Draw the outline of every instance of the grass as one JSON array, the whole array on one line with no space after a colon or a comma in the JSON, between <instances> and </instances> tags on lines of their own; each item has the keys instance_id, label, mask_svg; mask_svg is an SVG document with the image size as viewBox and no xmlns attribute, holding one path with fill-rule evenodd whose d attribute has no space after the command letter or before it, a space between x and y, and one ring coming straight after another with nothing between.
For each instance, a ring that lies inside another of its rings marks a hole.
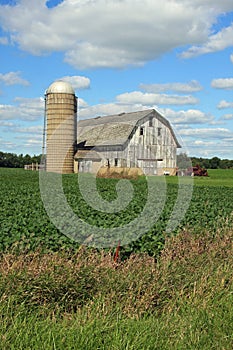
<instances>
[{"instance_id":1,"label":"grass","mask_svg":"<svg viewBox=\"0 0 233 350\"><path fill-rule=\"evenodd\" d=\"M42 322L38 318L30 316L17 318L16 322L8 331L9 337L11 341L7 347L2 342L2 349L33 349L37 350L68 349L78 349L82 350L105 349L107 350L114 349L120 350L125 349L134 350L177 349L217 349L232 349L233 342L232 337L227 334L232 334L232 314L223 313L217 315L204 310L197 310L184 305L185 313L172 313L165 317L155 318L151 317L140 320L120 319L113 320L109 317L98 319L93 315L93 320L88 320L83 325L83 315L73 317L72 320L63 320L56 322L48 319ZM222 316L226 322L229 322L228 328L221 318Z\"/></svg>"},{"instance_id":2,"label":"grass","mask_svg":"<svg viewBox=\"0 0 233 350\"><path fill-rule=\"evenodd\" d=\"M177 235L165 238L165 244L156 259L146 253L131 254L128 259L114 263L113 258L113 250L109 251L96 250L82 246L74 250L62 249L42 251L42 239L35 249L22 252L10 249L0 252L0 350L22 349L49 350L78 349L129 350L182 349L229 350L233 348L233 228L232 205L230 201L233 184L233 170L209 170L209 178L194 178L194 196L189 214L194 223L183 227ZM37 182L37 174L20 170L8 170L0 172L2 194L8 190L7 195L1 197L1 215L6 217L1 233L8 239L13 231L20 235L19 225L23 223L28 244L32 243L33 235L41 221L39 228L47 230L38 199ZM46 232L43 239L47 238L46 245L52 242L51 233ZM27 225L27 218L31 218L33 212L35 225ZM177 181L177 177L166 177L166 181L171 184ZM217 223L212 231L207 224L212 220ZM205 198L205 202L199 202L200 192ZM61 237L57 235L53 237L54 241ZM25 212L22 216L22 207Z\"/></svg>"},{"instance_id":3,"label":"grass","mask_svg":"<svg viewBox=\"0 0 233 350\"><path fill-rule=\"evenodd\" d=\"M208 171L209 177L195 177L194 182L195 185L217 186L220 186L233 187L233 169L209 169Z\"/></svg>"},{"instance_id":4,"label":"grass","mask_svg":"<svg viewBox=\"0 0 233 350\"><path fill-rule=\"evenodd\" d=\"M226 187L233 187L233 169L208 169L208 177L194 177L193 180L193 185L199 186L203 186ZM179 181L177 177L166 177L167 182L171 184L175 184ZM189 184L191 178L187 177L183 177L185 178L182 178L182 182L185 182L186 179Z\"/></svg>"},{"instance_id":5,"label":"grass","mask_svg":"<svg viewBox=\"0 0 233 350\"><path fill-rule=\"evenodd\" d=\"M233 257L233 230L220 231L214 236L207 231L200 235L185 231L174 237L168 238L164 249L157 262L146 254L134 254L126 261L115 264L110 253L100 252L82 247L75 256L64 253L41 254L40 252L23 255L3 254L0 261L1 319L1 349L130 349L134 350L165 349L233 349L233 277L232 273Z\"/></svg>"}]
</instances>

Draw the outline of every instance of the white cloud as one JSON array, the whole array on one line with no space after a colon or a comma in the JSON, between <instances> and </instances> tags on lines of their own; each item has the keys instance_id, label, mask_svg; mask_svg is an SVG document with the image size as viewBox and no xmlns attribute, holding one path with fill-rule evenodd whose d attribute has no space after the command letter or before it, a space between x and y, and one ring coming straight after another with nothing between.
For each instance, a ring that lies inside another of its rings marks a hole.
<instances>
[{"instance_id":1,"label":"white cloud","mask_svg":"<svg viewBox=\"0 0 233 350\"><path fill-rule=\"evenodd\" d=\"M90 86L90 79L86 77L82 76L66 76L59 78L59 79L70 83L74 89L82 90L83 89L88 89Z\"/></svg>"},{"instance_id":2,"label":"white cloud","mask_svg":"<svg viewBox=\"0 0 233 350\"><path fill-rule=\"evenodd\" d=\"M17 114L18 110L17 112L17 107L10 105L5 105L1 104L0 107L0 120L5 120L16 119Z\"/></svg>"},{"instance_id":3,"label":"white cloud","mask_svg":"<svg viewBox=\"0 0 233 350\"><path fill-rule=\"evenodd\" d=\"M208 140L217 139L224 139L231 138L233 137L233 133L231 130L224 128L197 128L193 129L191 128L189 129L183 129L179 130L180 135L183 136L188 136L194 138L203 139L203 138Z\"/></svg>"},{"instance_id":4,"label":"white cloud","mask_svg":"<svg viewBox=\"0 0 233 350\"><path fill-rule=\"evenodd\" d=\"M14 132L22 133L27 134L27 133L35 135L36 134L42 135L43 131L43 129L42 125L37 125L39 126L34 126L20 127L16 127L14 128Z\"/></svg>"},{"instance_id":5,"label":"white cloud","mask_svg":"<svg viewBox=\"0 0 233 350\"><path fill-rule=\"evenodd\" d=\"M139 57L143 55L143 51L140 53L131 52L126 49L119 49L116 47L110 47L108 48L90 43L80 43L82 44L77 44L75 49L68 50L65 56L65 62L66 62L78 69L82 69L93 68L97 67L100 68L121 68L130 65L136 66L140 66L144 65L146 61L146 57Z\"/></svg>"},{"instance_id":6,"label":"white cloud","mask_svg":"<svg viewBox=\"0 0 233 350\"><path fill-rule=\"evenodd\" d=\"M10 152L10 151L15 150L16 146L17 147L16 143L14 143L9 141L3 140L5 139L0 138L0 149L5 149Z\"/></svg>"},{"instance_id":7,"label":"white cloud","mask_svg":"<svg viewBox=\"0 0 233 350\"><path fill-rule=\"evenodd\" d=\"M0 82L2 82L6 85L22 85L26 86L29 85L29 82L26 80L22 78L21 78L20 74L22 74L19 72L9 72L5 74L0 73Z\"/></svg>"},{"instance_id":8,"label":"white cloud","mask_svg":"<svg viewBox=\"0 0 233 350\"><path fill-rule=\"evenodd\" d=\"M30 126L20 127L16 125L12 125L6 130L10 133L14 133L14 139L17 143L13 143L6 140L0 139L0 148L5 149L9 149L9 151L14 148L14 152L18 150L19 153L24 153L37 154L42 153L43 131L43 129L41 125L35 126Z\"/></svg>"},{"instance_id":9,"label":"white cloud","mask_svg":"<svg viewBox=\"0 0 233 350\"><path fill-rule=\"evenodd\" d=\"M233 64L233 54L231 54L230 59Z\"/></svg>"},{"instance_id":10,"label":"white cloud","mask_svg":"<svg viewBox=\"0 0 233 350\"><path fill-rule=\"evenodd\" d=\"M8 38L6 37L0 37L0 44L2 45L6 45L10 42L8 42Z\"/></svg>"},{"instance_id":11,"label":"white cloud","mask_svg":"<svg viewBox=\"0 0 233 350\"><path fill-rule=\"evenodd\" d=\"M202 86L200 85L198 81L194 80L191 81L187 83L174 82L174 83L154 84L140 84L140 88L145 91L151 93L163 92L168 91L174 91L182 93L186 93L195 92L202 90Z\"/></svg>"},{"instance_id":12,"label":"white cloud","mask_svg":"<svg viewBox=\"0 0 233 350\"><path fill-rule=\"evenodd\" d=\"M221 139L219 140L215 139L214 141L202 140L193 140L189 139L187 143L188 143L189 154L191 153L193 156L211 158L217 155L218 157L232 159L232 140L228 139Z\"/></svg>"},{"instance_id":13,"label":"white cloud","mask_svg":"<svg viewBox=\"0 0 233 350\"><path fill-rule=\"evenodd\" d=\"M213 120L208 123L208 125L214 125L212 126L220 125L224 125L227 123L225 122L220 118L219 120Z\"/></svg>"},{"instance_id":14,"label":"white cloud","mask_svg":"<svg viewBox=\"0 0 233 350\"><path fill-rule=\"evenodd\" d=\"M221 100L217 106L218 109L233 108L233 102L229 102L224 100Z\"/></svg>"},{"instance_id":15,"label":"white cloud","mask_svg":"<svg viewBox=\"0 0 233 350\"><path fill-rule=\"evenodd\" d=\"M194 109L175 111L171 109L163 109L162 108L161 113L174 124L201 124L210 123L214 118L213 116L205 113L199 110Z\"/></svg>"},{"instance_id":16,"label":"white cloud","mask_svg":"<svg viewBox=\"0 0 233 350\"><path fill-rule=\"evenodd\" d=\"M214 146L216 143L212 141L205 141L199 140L195 140L193 143L193 145L202 146L200 147L206 146L204 147L209 146Z\"/></svg>"},{"instance_id":17,"label":"white cloud","mask_svg":"<svg viewBox=\"0 0 233 350\"><path fill-rule=\"evenodd\" d=\"M118 114L122 112L133 112L135 111L148 109L149 108L140 104L130 105L131 104L122 106L121 104L114 103L110 103L108 104L100 104L83 108L80 109L79 114L80 119L85 119L93 117L100 116Z\"/></svg>"},{"instance_id":18,"label":"white cloud","mask_svg":"<svg viewBox=\"0 0 233 350\"><path fill-rule=\"evenodd\" d=\"M33 150L35 154L36 153L42 153L42 142L43 144L42 132L41 135L37 134L30 135L32 136L30 137L26 137L25 139L25 136L21 138L22 142L23 140L23 147L27 148L30 152L31 154ZM20 138L19 136L18 139L20 139Z\"/></svg>"},{"instance_id":19,"label":"white cloud","mask_svg":"<svg viewBox=\"0 0 233 350\"><path fill-rule=\"evenodd\" d=\"M211 83L211 85L213 88L226 89L233 89L233 78L221 78L217 79L213 79Z\"/></svg>"},{"instance_id":20,"label":"white cloud","mask_svg":"<svg viewBox=\"0 0 233 350\"><path fill-rule=\"evenodd\" d=\"M233 120L233 114L226 114L222 116L221 119L222 120Z\"/></svg>"},{"instance_id":21,"label":"white cloud","mask_svg":"<svg viewBox=\"0 0 233 350\"><path fill-rule=\"evenodd\" d=\"M184 51L181 55L182 58L189 58L213 52L220 51L228 47L232 47L233 37L233 23L232 25L223 29L219 32L217 34L211 35L205 44L201 46L193 46L186 51Z\"/></svg>"},{"instance_id":22,"label":"white cloud","mask_svg":"<svg viewBox=\"0 0 233 350\"><path fill-rule=\"evenodd\" d=\"M191 48L189 54L218 50L229 46L229 40L232 44L232 28L229 27L212 36L211 29L219 14L233 10L232 0L194 0L155 0L65 0L57 6L48 9L45 5L47 0L32 1L28 0L19 0L16 6L0 5L0 22L4 30L10 33L10 39L12 43L16 43L21 49L36 55L40 55L48 52L61 51L65 53L65 61L77 68L108 67L124 67L128 65L141 65L148 61L152 60L177 47L191 45L204 45L195 49Z\"/></svg>"},{"instance_id":23,"label":"white cloud","mask_svg":"<svg viewBox=\"0 0 233 350\"><path fill-rule=\"evenodd\" d=\"M16 105L0 105L0 120L25 120L30 121L37 120L41 118L43 118L44 112L44 101L39 98L19 98L19 97L15 99L16 103Z\"/></svg>"},{"instance_id":24,"label":"white cloud","mask_svg":"<svg viewBox=\"0 0 233 350\"><path fill-rule=\"evenodd\" d=\"M199 100L192 96L188 95L186 96L161 94L149 93L143 93L139 91L133 91L135 92L126 93L116 96L116 99L119 103L124 104L135 104L156 105L154 104L161 105L176 105L197 104Z\"/></svg>"},{"instance_id":25,"label":"white cloud","mask_svg":"<svg viewBox=\"0 0 233 350\"><path fill-rule=\"evenodd\" d=\"M81 98L78 97L78 108L83 108L88 107L88 105L86 101Z\"/></svg>"},{"instance_id":26,"label":"white cloud","mask_svg":"<svg viewBox=\"0 0 233 350\"><path fill-rule=\"evenodd\" d=\"M27 139L25 145L25 146L29 147L34 146L41 146L42 148L42 138L39 140L38 140L34 138L30 138L32 139Z\"/></svg>"},{"instance_id":27,"label":"white cloud","mask_svg":"<svg viewBox=\"0 0 233 350\"><path fill-rule=\"evenodd\" d=\"M11 122L7 122L2 120L0 120L0 126L7 127L14 127L15 125L15 124Z\"/></svg>"}]
</instances>

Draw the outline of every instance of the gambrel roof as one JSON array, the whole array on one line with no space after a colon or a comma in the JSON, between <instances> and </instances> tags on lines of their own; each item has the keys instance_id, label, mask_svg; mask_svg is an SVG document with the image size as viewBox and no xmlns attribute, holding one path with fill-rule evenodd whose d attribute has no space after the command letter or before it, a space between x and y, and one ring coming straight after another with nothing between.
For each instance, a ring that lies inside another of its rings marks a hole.
<instances>
[{"instance_id":1,"label":"gambrel roof","mask_svg":"<svg viewBox=\"0 0 233 350\"><path fill-rule=\"evenodd\" d=\"M93 118L79 121L77 131L78 129L78 148L83 146L86 147L114 146L123 146L127 141L131 137L138 127L151 118L154 117L156 118L167 127L169 128L171 132L176 143L177 147L181 147L177 139L169 122L154 109L128 113L122 113L115 115L106 116Z\"/></svg>"}]
</instances>

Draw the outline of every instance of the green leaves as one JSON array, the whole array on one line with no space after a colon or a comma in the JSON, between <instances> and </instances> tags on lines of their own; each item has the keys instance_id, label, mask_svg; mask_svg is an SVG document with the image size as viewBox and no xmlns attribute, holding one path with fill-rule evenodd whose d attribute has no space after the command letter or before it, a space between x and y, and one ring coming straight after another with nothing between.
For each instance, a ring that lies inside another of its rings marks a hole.
<instances>
[{"instance_id":1,"label":"green leaves","mask_svg":"<svg viewBox=\"0 0 233 350\"><path fill-rule=\"evenodd\" d=\"M13 250L17 252L22 251L33 251L39 249L43 251L76 250L80 245L62 234L58 230L51 222L45 211L40 195L38 172L25 171L21 169L10 169L0 168L0 245L0 251ZM231 221L227 221L233 211L233 187L216 186L209 186L210 181L204 186L198 185L194 187L191 203L184 218L174 233L185 227L191 227L194 231L199 232L205 228L214 233L222 225L232 225ZM77 174L63 176L63 187L68 203L79 218L94 226L106 228L122 226L138 217L144 208L147 198L147 186L146 177L131 181L134 191L134 197L127 207L117 213L108 213L96 210L86 203L78 188ZM122 254L128 255L132 252L147 252L155 257L162 249L166 238L166 226L171 215L178 194L178 185L173 177L167 180L166 202L160 217L146 234L136 241L121 249ZM110 202L116 199L116 191L117 179L107 179L99 178L97 182L97 189L102 198ZM63 208L55 208L58 214L62 216ZM92 232L82 232L83 237L89 237ZM129 238L133 232L128 232Z\"/></svg>"}]
</instances>

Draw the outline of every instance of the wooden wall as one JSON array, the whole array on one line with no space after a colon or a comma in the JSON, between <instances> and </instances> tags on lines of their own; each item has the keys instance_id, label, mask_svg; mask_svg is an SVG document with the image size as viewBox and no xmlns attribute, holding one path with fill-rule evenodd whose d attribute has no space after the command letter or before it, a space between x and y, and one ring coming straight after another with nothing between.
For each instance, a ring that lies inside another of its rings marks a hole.
<instances>
[{"instance_id":1,"label":"wooden wall","mask_svg":"<svg viewBox=\"0 0 233 350\"><path fill-rule=\"evenodd\" d=\"M83 168L78 171L86 172L95 172L99 166L114 168L114 167L127 168L131 168L140 167L143 171L145 175L162 175L165 169L170 169L170 173L175 173L171 170L176 168L176 149L177 151L176 143L170 129L154 116L152 120L146 120L137 126L134 133L132 133L132 137L126 142L126 147L118 146L103 146L97 150L103 159L91 169L91 159L85 158L87 159L81 161Z\"/></svg>"}]
</instances>

